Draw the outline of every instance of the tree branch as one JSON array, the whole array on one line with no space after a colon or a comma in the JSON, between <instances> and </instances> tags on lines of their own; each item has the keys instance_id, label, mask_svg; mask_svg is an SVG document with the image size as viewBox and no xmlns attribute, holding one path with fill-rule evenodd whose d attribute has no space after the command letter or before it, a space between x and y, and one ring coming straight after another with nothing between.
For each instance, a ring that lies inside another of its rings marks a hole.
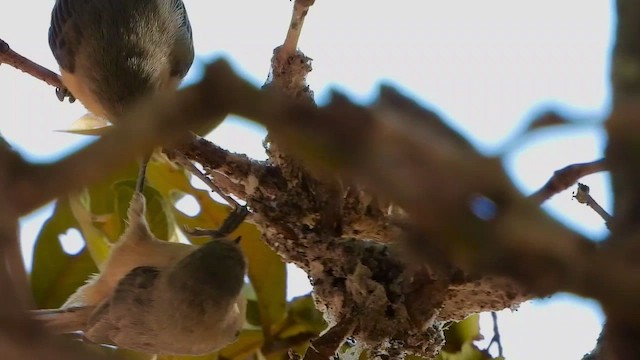
<instances>
[{"instance_id":1,"label":"tree branch","mask_svg":"<svg viewBox=\"0 0 640 360\"><path fill-rule=\"evenodd\" d=\"M606 212L589 193L589 186L579 183L578 185L578 189L573 197L580 203L584 204L588 206L594 210L605 222L608 228L609 224L612 218L611 215Z\"/></svg>"},{"instance_id":2,"label":"tree branch","mask_svg":"<svg viewBox=\"0 0 640 360\"><path fill-rule=\"evenodd\" d=\"M90 358L97 360L108 358L99 354L89 352L81 348L78 344L72 345L56 339L45 331L41 325L30 319L27 315L27 309L33 308L33 302L28 286L28 281L20 250L18 234L18 214L15 207L15 203L8 199L6 195L12 193L12 173L6 169L11 169L16 162L21 162L20 158L5 145L4 141L0 147L0 193L2 199L0 203L0 266L0 289L3 293L0 297L0 350L3 359L11 360L26 359L64 359L77 360Z\"/></svg>"},{"instance_id":3,"label":"tree branch","mask_svg":"<svg viewBox=\"0 0 640 360\"><path fill-rule=\"evenodd\" d=\"M581 178L588 175L607 170L605 161L603 158L592 162L572 164L554 172L553 176L547 181L544 186L528 197L537 203L541 204L553 196L567 189L572 186Z\"/></svg>"},{"instance_id":4,"label":"tree branch","mask_svg":"<svg viewBox=\"0 0 640 360\"><path fill-rule=\"evenodd\" d=\"M315 3L315 0L295 0L293 12L291 20L284 43L283 44L278 55L280 63L283 63L289 58L296 54L297 47L303 24L309 8Z\"/></svg>"},{"instance_id":5,"label":"tree branch","mask_svg":"<svg viewBox=\"0 0 640 360\"><path fill-rule=\"evenodd\" d=\"M56 73L32 61L12 50L6 42L0 39L0 64L5 63L34 77L50 85L59 89L64 87L60 78Z\"/></svg>"},{"instance_id":6,"label":"tree branch","mask_svg":"<svg viewBox=\"0 0 640 360\"><path fill-rule=\"evenodd\" d=\"M457 319L473 311L504 308L519 303L527 295L512 282L479 275L493 274L509 276L541 296L565 290L601 300L607 313L636 320L640 286L637 282L640 269L613 251L603 250L552 220L514 189L497 159L483 157L437 116L391 89L383 88L377 102L371 107L358 106L337 94L329 104L319 109L312 103L312 94L305 82L311 59L296 51L300 28L309 5L297 0L286 43L274 54L271 79L267 87L281 91L260 91L236 76L224 62L213 63L200 83L143 104L100 140L54 164L36 165L17 160L8 167L7 203L16 204L15 214L23 214L53 199L97 180L157 145L174 146L191 159L197 159L207 169L225 174L232 181L226 184L230 193L242 194L252 206L268 243L288 260L298 263L312 276L318 303L333 325L351 316L356 336L368 343L391 347L399 341L411 352L426 355L438 350L442 340L441 325L444 320ZM277 146L270 146L271 163L256 162L240 155L232 154L200 139L189 140L187 130L199 127L217 114L229 111L266 124ZM343 230L334 234L321 225L328 204L337 207L325 194L343 196L332 180L321 180L306 170L309 164L349 184L345 204L339 210L343 218L368 219L364 230L347 223ZM422 262L409 261L410 256L369 240L396 242L409 234L390 223L393 214L410 223L412 234L422 256ZM624 163L621 150L610 152L617 170ZM390 202L364 200L370 189ZM443 254L448 260L424 262L436 254ZM552 195L555 189L533 196L545 199ZM288 156L294 154L305 160L305 167ZM466 274L450 266L448 258L464 269ZM613 130L627 131L635 127L625 125ZM15 57L8 46L0 50Z\"/></svg>"},{"instance_id":7,"label":"tree branch","mask_svg":"<svg viewBox=\"0 0 640 360\"><path fill-rule=\"evenodd\" d=\"M22 212L100 177L118 167L120 163L167 141L176 143L187 128L199 124L218 111L225 110L265 123L279 143L318 167L341 172L392 200L407 211L422 235L423 250L440 249L471 273L493 273L513 277L542 296L557 291L571 291L601 300L606 307L634 312L640 292L635 270L609 253L599 253L591 243L553 221L514 189L497 160L483 157L440 128L445 125L433 114L388 88L383 88L375 106L368 108L357 106L337 95L323 108L292 100L279 93L260 91L234 75L225 63L217 62L209 67L201 83L180 91L172 97L153 101L132 114L136 121L125 122L98 141L64 160L50 165L29 165L31 170L20 174L13 200ZM432 279L444 289L441 302L432 304L436 308L456 307L449 292L475 281L471 279L449 284L455 278L415 271L385 247L341 238L331 239L307 226L310 213L321 210L311 194L288 184L281 188L276 180L272 188L281 198L273 198L257 191L247 192L265 233L277 250L308 270L315 279L342 281L343 287L333 282L315 283L316 294L331 301L338 292L350 301L341 305L328 301L325 310L340 318L353 315L351 306L386 309L388 305L395 309L395 328L412 337L411 325L398 326L399 311L413 312L406 302L411 292L401 285L410 278ZM369 341L380 341L389 330L384 309L374 328L359 328ZM252 162L240 157L228 162L229 153L213 168L227 168L251 174ZM366 298L383 300L375 306L355 291L363 287L380 292L380 297ZM500 306L504 307L522 300L521 295L513 288L505 294ZM436 288L422 286L417 293L437 294ZM97 163L104 165L94 173L83 171ZM371 280L377 274L385 274L385 281ZM434 319L423 313L423 326ZM604 266L613 270L603 273L595 270ZM26 189L39 189L31 198ZM322 258L328 253L342 255L331 258ZM270 167L260 164L256 168L266 171ZM41 185L43 177L52 181ZM370 312L363 320L372 321ZM615 279L611 274L624 274Z\"/></svg>"}]
</instances>

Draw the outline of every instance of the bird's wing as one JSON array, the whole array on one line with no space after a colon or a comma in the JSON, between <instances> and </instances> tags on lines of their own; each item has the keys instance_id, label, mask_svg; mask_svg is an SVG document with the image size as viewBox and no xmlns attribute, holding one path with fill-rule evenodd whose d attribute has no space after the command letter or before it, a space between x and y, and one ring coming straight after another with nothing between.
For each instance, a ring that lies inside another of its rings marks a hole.
<instances>
[{"instance_id":1,"label":"bird's wing","mask_svg":"<svg viewBox=\"0 0 640 360\"><path fill-rule=\"evenodd\" d=\"M129 349L148 352L154 349L154 332L151 321L154 286L160 273L159 268L143 266L132 270L120 280L111 297L98 306L88 319L85 337L92 342L103 344L109 344Z\"/></svg>"},{"instance_id":2,"label":"bird's wing","mask_svg":"<svg viewBox=\"0 0 640 360\"><path fill-rule=\"evenodd\" d=\"M70 0L57 0L52 11L48 39L51 50L60 67L66 71L73 73L75 68L75 55L80 44L80 39L74 38L80 35L82 29L73 29L79 25L73 20L76 13L82 10L78 7L83 5L84 1Z\"/></svg>"},{"instance_id":3,"label":"bird's wing","mask_svg":"<svg viewBox=\"0 0 640 360\"><path fill-rule=\"evenodd\" d=\"M169 0L170 5L175 9L175 13L178 18L180 29L176 35L170 56L171 62L171 76L182 79L186 74L192 65L194 58L194 52L192 31L189 19L184 4L182 0Z\"/></svg>"},{"instance_id":4,"label":"bird's wing","mask_svg":"<svg viewBox=\"0 0 640 360\"><path fill-rule=\"evenodd\" d=\"M80 306L61 309L44 309L31 311L31 315L37 320L43 322L46 328L55 333L70 333L84 330L88 319L90 315L94 310L94 307L88 307Z\"/></svg>"}]
</instances>

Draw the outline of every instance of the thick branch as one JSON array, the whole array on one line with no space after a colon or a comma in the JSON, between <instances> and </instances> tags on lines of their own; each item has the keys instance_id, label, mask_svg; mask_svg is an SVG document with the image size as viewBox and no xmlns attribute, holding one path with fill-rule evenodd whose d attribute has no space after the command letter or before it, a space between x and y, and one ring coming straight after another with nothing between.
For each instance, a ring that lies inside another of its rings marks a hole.
<instances>
[{"instance_id":1,"label":"thick branch","mask_svg":"<svg viewBox=\"0 0 640 360\"><path fill-rule=\"evenodd\" d=\"M27 310L33 306L28 286L27 278L21 256L18 235L18 215L13 202L7 199L6 194L13 192L10 174L6 169L11 168L13 163L19 160L16 154L9 150L4 143L0 146L0 168L5 171L0 172L0 193L3 197L0 203L0 265L0 289L3 293L0 297L0 351L3 359L11 360L26 359L64 359L77 360L84 359L107 360L106 356L88 352L77 345L73 346L51 336L38 324L27 316Z\"/></svg>"},{"instance_id":2,"label":"thick branch","mask_svg":"<svg viewBox=\"0 0 640 360\"><path fill-rule=\"evenodd\" d=\"M542 295L564 290L599 299L620 309L632 310L635 300L616 296L625 288L640 296L640 287L631 276L614 279L606 273L594 273L594 263L602 264L611 261L621 266L618 260L598 255L593 244L548 218L535 204L521 197L511 184L497 160L485 158L459 146L460 140L430 135L422 125L429 122L442 124L431 113L425 112L414 103L387 88L383 88L378 111L370 112L337 97L324 108L316 110L314 106L294 102L274 93L262 93L243 82L235 82L236 88L225 94L242 94L243 102L233 101L230 110L242 116L260 121L269 127L280 143L287 145L287 149L309 159L314 159L315 164L341 171L357 178L395 201L409 212L429 238L430 243L449 250L458 263L471 270L486 271L512 276ZM489 208L489 214L479 214L473 209L477 206ZM466 251L453 251L452 247L461 247ZM422 131L412 125L421 124ZM239 106L249 103L252 107Z\"/></svg>"},{"instance_id":3,"label":"thick branch","mask_svg":"<svg viewBox=\"0 0 640 360\"><path fill-rule=\"evenodd\" d=\"M197 126L216 113L227 110L266 124L280 145L322 168L339 172L375 190L406 210L422 232L423 252L430 248L443 250L468 271L480 273L487 272L510 276L542 295L563 290L597 298L607 305L626 311L636 308L637 300L634 296L623 297L615 294L640 294L634 271L619 278L595 270L611 265L612 269L624 265L608 255L599 256L591 243L554 222L514 189L497 160L481 156L436 116L388 88L383 88L378 103L370 109L357 106L338 96L328 105L319 109L307 102L297 102L277 92L259 90L234 75L225 63L217 62L209 67L202 82L141 107L119 126L92 145L57 163L44 166L29 165L29 172L21 172L14 200L23 212L45 201L97 179L116 168L127 159L142 153L159 144L183 139L186 129ZM285 199L264 198L262 203L255 201L252 205L260 217L265 234L276 248L289 254L291 259L306 267L315 279L326 279L330 270L337 283L315 284L317 291L341 291L352 302L343 303L344 308L324 309L338 316L353 316L353 306L375 309L364 315L358 329L372 341L381 341L393 327L418 349L433 345L423 341L439 342L437 332L426 338L414 328L416 323L428 327L438 316L438 308L446 306L449 278L441 270L430 273L408 267L385 247L339 238L331 239L313 230L309 217L292 221L296 207L310 194L305 183L294 189L288 182L284 188L273 185ZM327 267L313 267L318 255L328 252L342 256L326 260ZM414 311L429 294L434 295L429 312ZM412 290L408 279L424 279L428 282ZM238 166L234 172L248 165L250 174L251 162L236 159ZM389 308L393 309L395 325L385 321ZM104 166L92 173L84 170L97 163ZM506 299L515 303L520 299L517 292ZM368 324L373 313L381 319ZM40 184L42 178L51 179L47 184ZM27 189L36 189L35 195L27 193Z\"/></svg>"}]
</instances>

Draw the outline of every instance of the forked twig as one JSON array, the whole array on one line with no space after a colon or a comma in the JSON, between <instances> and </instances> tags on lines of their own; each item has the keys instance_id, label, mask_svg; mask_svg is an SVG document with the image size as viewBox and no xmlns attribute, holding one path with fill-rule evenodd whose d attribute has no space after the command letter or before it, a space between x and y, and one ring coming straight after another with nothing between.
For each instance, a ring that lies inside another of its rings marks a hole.
<instances>
[{"instance_id":1,"label":"forked twig","mask_svg":"<svg viewBox=\"0 0 640 360\"><path fill-rule=\"evenodd\" d=\"M486 349L487 352L490 349L493 344L497 344L496 345L498 349L498 355L501 359L503 356L503 348L501 343L501 339L498 324L497 317L497 313L494 311L492 311L491 314L493 322L493 336L491 340Z\"/></svg>"},{"instance_id":2,"label":"forked twig","mask_svg":"<svg viewBox=\"0 0 640 360\"><path fill-rule=\"evenodd\" d=\"M588 175L607 170L605 159L600 159L592 162L572 164L554 172L553 176L549 179L545 185L537 191L529 196L529 198L540 204L557 194L567 189L572 186L581 178Z\"/></svg>"}]
</instances>

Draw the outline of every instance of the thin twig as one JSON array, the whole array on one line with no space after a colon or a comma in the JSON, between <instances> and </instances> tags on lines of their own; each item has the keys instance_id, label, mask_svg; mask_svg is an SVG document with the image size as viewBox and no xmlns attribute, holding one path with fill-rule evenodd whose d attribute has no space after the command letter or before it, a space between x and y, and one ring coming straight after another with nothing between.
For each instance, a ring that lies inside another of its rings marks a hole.
<instances>
[{"instance_id":1,"label":"thin twig","mask_svg":"<svg viewBox=\"0 0 640 360\"><path fill-rule=\"evenodd\" d=\"M296 54L298 44L303 24L309 8L314 4L315 0L296 0L295 2L291 20L284 43L283 44L278 55L282 63L292 56Z\"/></svg>"},{"instance_id":2,"label":"thin twig","mask_svg":"<svg viewBox=\"0 0 640 360\"><path fill-rule=\"evenodd\" d=\"M204 174L188 159L183 155L176 151L172 151L170 154L172 160L176 162L186 169L203 182L224 199L228 204L234 208L238 208L243 207L237 201L227 194L211 180L208 176Z\"/></svg>"},{"instance_id":3,"label":"thin twig","mask_svg":"<svg viewBox=\"0 0 640 360\"><path fill-rule=\"evenodd\" d=\"M206 172L221 189L240 198L246 198L247 194L254 192L258 188L264 193L273 193L286 184L278 168L271 164L251 159L245 155L233 153L216 145L204 138L193 136L191 140L175 146L172 150L179 152L191 161L201 164Z\"/></svg>"},{"instance_id":4,"label":"thin twig","mask_svg":"<svg viewBox=\"0 0 640 360\"><path fill-rule=\"evenodd\" d=\"M0 39L0 63L5 63L34 77L50 85L59 89L63 88L64 86L58 74L34 62L12 50L6 42Z\"/></svg>"},{"instance_id":5,"label":"thin twig","mask_svg":"<svg viewBox=\"0 0 640 360\"><path fill-rule=\"evenodd\" d=\"M545 185L537 191L528 197L537 203L541 204L553 196L567 189L572 186L581 178L588 175L607 170L605 159L600 159L592 162L572 164L554 172L553 176L549 179Z\"/></svg>"},{"instance_id":6,"label":"thin twig","mask_svg":"<svg viewBox=\"0 0 640 360\"><path fill-rule=\"evenodd\" d=\"M587 185L578 182L578 188L573 196L578 202L586 205L590 207L605 221L605 225L609 228L609 224L612 219L611 215L602 208L597 202L589 193L590 189Z\"/></svg>"},{"instance_id":7,"label":"thin twig","mask_svg":"<svg viewBox=\"0 0 640 360\"><path fill-rule=\"evenodd\" d=\"M486 350L488 351L493 344L495 343L498 348L498 355L501 359L503 356L503 348L501 342L500 334L498 324L497 317L497 313L494 311L492 311L491 314L493 322L493 336L489 344L488 345Z\"/></svg>"},{"instance_id":8,"label":"thin twig","mask_svg":"<svg viewBox=\"0 0 640 360\"><path fill-rule=\"evenodd\" d=\"M314 0L295 0L291 22L285 39L283 45L279 46L274 49L274 54L271 60L271 68L268 79L265 83L264 88L271 88L289 95L290 97L313 103L313 93L306 83L306 77L312 69L311 64L312 59L297 49L304 19L307 15L308 9L313 4Z\"/></svg>"}]
</instances>

